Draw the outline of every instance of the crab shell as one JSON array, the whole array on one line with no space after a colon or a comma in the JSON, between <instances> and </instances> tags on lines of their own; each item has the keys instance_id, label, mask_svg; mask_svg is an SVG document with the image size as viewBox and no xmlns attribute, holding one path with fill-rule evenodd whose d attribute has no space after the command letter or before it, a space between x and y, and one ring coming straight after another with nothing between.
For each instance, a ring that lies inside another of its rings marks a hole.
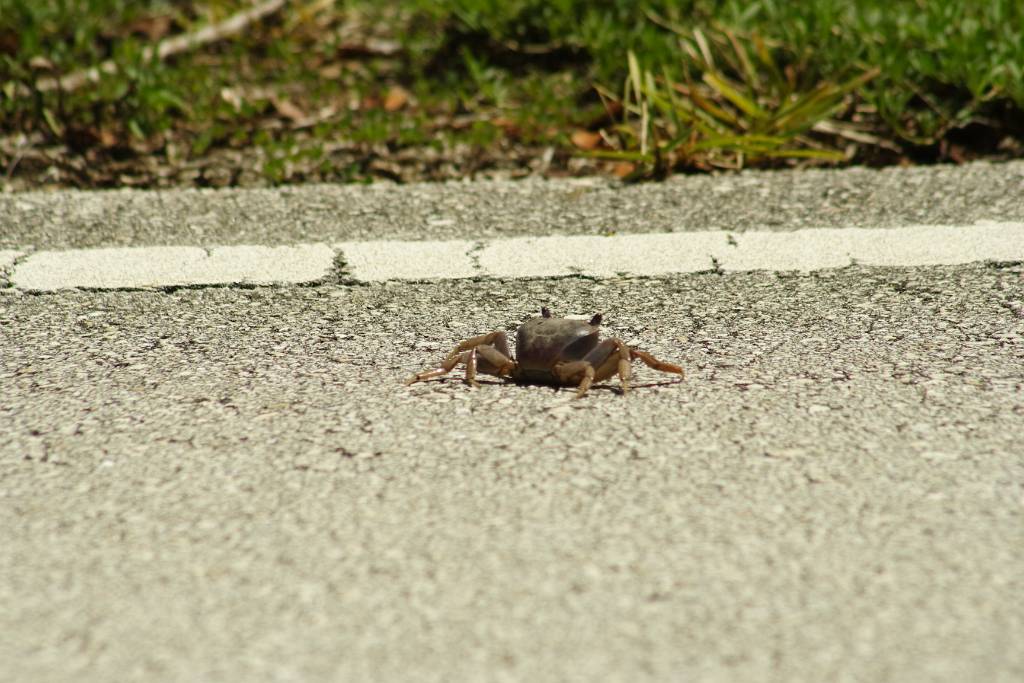
<instances>
[{"instance_id":1,"label":"crab shell","mask_svg":"<svg viewBox=\"0 0 1024 683\"><path fill-rule=\"evenodd\" d=\"M557 381L552 369L559 363L581 360L599 344L601 315L596 315L589 321L559 318L553 318L548 315L527 319L516 331L516 378L524 381L547 382Z\"/></svg>"}]
</instances>

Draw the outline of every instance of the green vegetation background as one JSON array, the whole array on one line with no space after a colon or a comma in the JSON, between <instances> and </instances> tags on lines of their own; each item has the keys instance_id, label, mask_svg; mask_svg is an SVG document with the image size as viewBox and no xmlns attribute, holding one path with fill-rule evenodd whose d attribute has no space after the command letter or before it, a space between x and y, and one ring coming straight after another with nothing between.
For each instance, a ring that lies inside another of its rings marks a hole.
<instances>
[{"instance_id":1,"label":"green vegetation background","mask_svg":"<svg viewBox=\"0 0 1024 683\"><path fill-rule=\"evenodd\" d=\"M1019 0L678 0L499 0L293 1L273 19L215 44L165 60L146 58L145 47L164 37L214 23L249 5L241 0L0 0L0 135L29 134L39 144L65 144L73 155L96 146L167 155L202 156L212 149L258 145L269 151L265 173L271 181L287 180L275 159L324 154L317 142L340 138L366 144L492 147L507 143L573 145L571 135L580 128L605 131L601 140L582 145L641 161L641 146L674 149L701 133L705 151L719 139L725 146L752 135L820 149L841 149L843 140L803 137L817 120L769 133L758 121L829 85L833 97L809 114L855 125L862 142L886 141L891 151L933 145L969 126L982 126L996 138L1024 130L1024 3ZM75 92L38 91L39 80L100 64L113 59L117 71ZM310 125L294 126L296 120L332 101L345 103ZM399 49L387 55L357 48L371 39L394 42ZM378 106L396 85L411 104ZM837 88L854 81L852 93ZM267 126L268 117L285 123Z\"/></svg>"}]
</instances>

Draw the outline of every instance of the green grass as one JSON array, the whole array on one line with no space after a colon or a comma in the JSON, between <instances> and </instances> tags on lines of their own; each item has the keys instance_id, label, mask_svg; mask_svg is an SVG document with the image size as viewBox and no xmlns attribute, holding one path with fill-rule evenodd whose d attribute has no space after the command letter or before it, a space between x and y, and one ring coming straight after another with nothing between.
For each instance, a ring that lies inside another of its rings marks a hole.
<instances>
[{"instance_id":1,"label":"green grass","mask_svg":"<svg viewBox=\"0 0 1024 683\"><path fill-rule=\"evenodd\" d=\"M150 155L170 165L230 150L261 149L260 176L271 184L314 178L357 180L376 175L368 159L386 160L405 149L428 148L442 155L497 158L516 145L528 149L553 146L569 154L632 164L636 175L661 174L678 169L878 160L937 159L954 143L991 151L993 139L1024 138L1024 6L1019 0L823 0L788 2L781 0L399 0L395 2L301 0L234 37L164 60L145 57L147 45L222 19L250 4L241 0L173 1L167 0L0 0L0 137L24 136L33 150L61 146L67 163L101 166ZM117 68L97 83L69 92L39 90L43 79L100 64L112 59ZM33 172L28 160L17 165L9 146L0 148L0 175ZM400 43L396 54L360 53L358 46L382 39ZM569 140L581 128L601 133L599 141L578 150ZM382 106L397 85L410 95L403 107ZM116 174L81 183L117 184Z\"/></svg>"}]
</instances>

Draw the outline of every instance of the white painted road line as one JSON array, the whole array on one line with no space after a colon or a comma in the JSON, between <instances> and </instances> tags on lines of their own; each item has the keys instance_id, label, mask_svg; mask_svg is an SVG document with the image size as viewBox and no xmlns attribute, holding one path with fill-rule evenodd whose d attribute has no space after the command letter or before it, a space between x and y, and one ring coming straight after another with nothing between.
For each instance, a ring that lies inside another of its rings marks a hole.
<instances>
[{"instance_id":1,"label":"white painted road line","mask_svg":"<svg viewBox=\"0 0 1024 683\"><path fill-rule=\"evenodd\" d=\"M1024 261L1024 221L956 226L911 226L900 228L805 229L796 231L742 232L709 231L627 235L522 237L481 241L373 241L340 243L332 248L322 244L273 247L251 246L212 247L148 247L34 252L14 267L11 282L16 289L48 291L70 288L135 288L219 284L313 283L331 274L336 250L344 257L346 275L357 281L455 279L472 277L517 278L580 275L606 277L619 275L648 276L706 271L718 268L727 271L810 271L854 265L883 266L951 265L985 261ZM0 268L14 264L19 252L0 251Z\"/></svg>"},{"instance_id":2,"label":"white painted road line","mask_svg":"<svg viewBox=\"0 0 1024 683\"><path fill-rule=\"evenodd\" d=\"M508 238L474 243L459 241L346 243L337 246L345 257L349 276L366 282L408 279L451 279L472 276L502 278L548 277L575 275L602 277L619 275L649 276L707 271L717 267L727 271L811 271L855 265L900 266L950 265L986 261L1024 261L1024 223L985 223L968 226L913 226L902 228L807 229L787 232L736 232L713 231L597 236L563 236ZM475 257L479 268L472 269L471 256Z\"/></svg>"},{"instance_id":3,"label":"white painted road line","mask_svg":"<svg viewBox=\"0 0 1024 683\"><path fill-rule=\"evenodd\" d=\"M475 243L467 241L367 241L343 243L335 246L344 256L346 271L356 279L365 282L396 280L448 279L468 278L479 275L469 254Z\"/></svg>"},{"instance_id":4,"label":"white painted road line","mask_svg":"<svg viewBox=\"0 0 1024 683\"><path fill-rule=\"evenodd\" d=\"M1024 223L990 223L970 226L915 226L881 229L809 229L790 232L746 232L735 235L737 247L714 254L722 270L787 270L808 271L847 266L853 263L872 266L911 266L952 265L990 260L1011 261L1024 259Z\"/></svg>"},{"instance_id":5,"label":"white painted road line","mask_svg":"<svg viewBox=\"0 0 1024 683\"><path fill-rule=\"evenodd\" d=\"M137 247L35 252L15 267L11 280L15 288L33 291L49 291L72 288L94 288L105 289L224 284L264 284L313 282L331 273L335 254L331 248L321 243L290 246L233 246L215 247L209 250L197 247Z\"/></svg>"},{"instance_id":6,"label":"white painted road line","mask_svg":"<svg viewBox=\"0 0 1024 683\"><path fill-rule=\"evenodd\" d=\"M618 274L657 275L705 271L713 268L712 255L728 249L727 233L719 231L611 236L592 236L517 238L492 241L479 252L479 263L487 276L504 278L558 276L581 274L597 277L610 277Z\"/></svg>"}]
</instances>

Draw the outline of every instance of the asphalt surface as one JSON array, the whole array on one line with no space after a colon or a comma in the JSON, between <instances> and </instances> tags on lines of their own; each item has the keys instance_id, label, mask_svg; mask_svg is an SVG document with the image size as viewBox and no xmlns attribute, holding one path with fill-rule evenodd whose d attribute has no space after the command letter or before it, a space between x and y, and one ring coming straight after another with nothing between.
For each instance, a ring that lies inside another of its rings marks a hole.
<instances>
[{"instance_id":1,"label":"asphalt surface","mask_svg":"<svg viewBox=\"0 0 1024 683\"><path fill-rule=\"evenodd\" d=\"M1024 674L1024 404L1024 266L1017 262L922 267L850 267L811 273L709 272L653 278L556 278L264 287L197 287L150 291L0 292L0 678L6 681L382 680L1020 681ZM511 329L544 304L559 314L604 312L607 332L688 370L683 382L636 364L633 390L623 397L612 382L575 401L572 391L487 380L476 390L455 379L403 386L405 377L434 363L460 339L495 329ZM23 226L6 247L84 246L95 238L59 226L33 233ZM1024 219L1020 201L1012 206L974 219ZM145 237L127 230L101 244L135 243Z\"/></svg>"},{"instance_id":2,"label":"asphalt surface","mask_svg":"<svg viewBox=\"0 0 1024 683\"><path fill-rule=\"evenodd\" d=\"M595 178L572 181L525 180L411 185L376 184L368 186L311 185L269 190L218 190L63 192L0 194L0 250L136 246L273 245L361 240L467 240L524 236L655 233L717 229L732 231L837 227L899 227L916 224L961 225L982 221L1020 221L1024 216L1024 160L1006 163L883 169L813 170L798 172L749 172L737 175L675 177L663 183L627 185Z\"/></svg>"}]
</instances>

